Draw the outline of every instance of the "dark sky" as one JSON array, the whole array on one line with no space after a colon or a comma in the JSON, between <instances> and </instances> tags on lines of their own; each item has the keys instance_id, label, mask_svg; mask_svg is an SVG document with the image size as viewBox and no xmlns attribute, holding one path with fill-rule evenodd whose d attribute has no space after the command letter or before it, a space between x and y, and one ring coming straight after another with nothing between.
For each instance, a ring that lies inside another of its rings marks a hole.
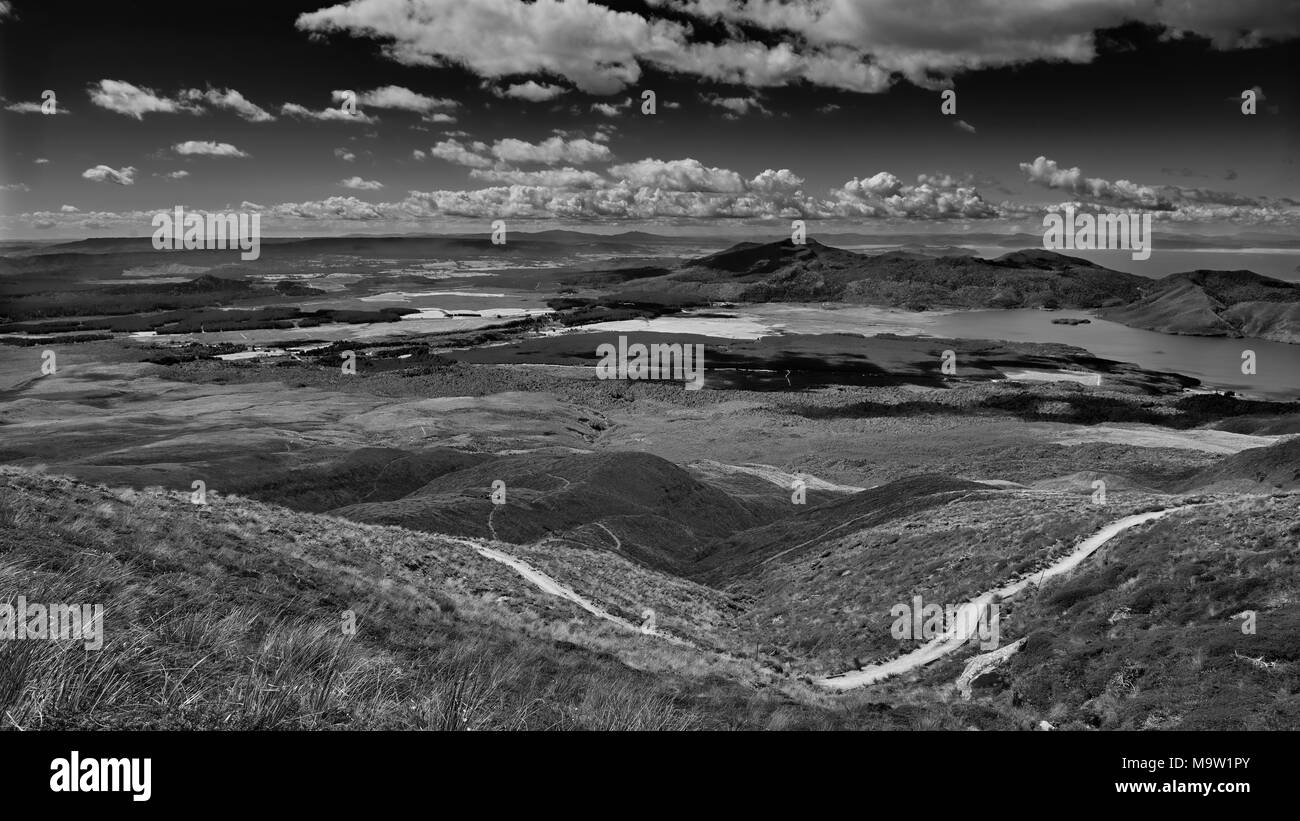
<instances>
[{"instance_id":1,"label":"dark sky","mask_svg":"<svg viewBox=\"0 0 1300 821\"><path fill-rule=\"evenodd\" d=\"M736 4L721 18L710 0L595 5L569 2L364 0L331 8L323 2L67 3L15 1L0 24L3 165L0 169L0 237L148 233L147 212L179 204L202 209L264 208L271 232L457 230L502 216L526 225L570 224L692 228L719 222L777 223L798 215L848 229L1001 230L1040 224L1041 206L1076 200L1104 208L1150 208L1170 226L1199 231L1246 228L1295 233L1298 172L1296 2L1191 4L1178 18L1154 5L1134 22L1122 11L1133 4L1053 3L1060 13L1007 11L989 0L857 3L819 19L816 5L793 3L797 15L775 18L768 3ZM317 112L339 108L331 93L355 89L371 123L286 114L285 103ZM386 86L408 90L421 112L364 97ZM61 115L29 111L47 88L56 92ZM1240 93L1252 87L1263 92L1254 117L1240 112ZM212 100L230 89L256 107L244 111ZM943 87L957 90L957 114L939 113ZM529 85L555 97L536 101L503 93ZM640 113L640 93L654 90L659 106L653 117Z\"/></svg>"}]
</instances>

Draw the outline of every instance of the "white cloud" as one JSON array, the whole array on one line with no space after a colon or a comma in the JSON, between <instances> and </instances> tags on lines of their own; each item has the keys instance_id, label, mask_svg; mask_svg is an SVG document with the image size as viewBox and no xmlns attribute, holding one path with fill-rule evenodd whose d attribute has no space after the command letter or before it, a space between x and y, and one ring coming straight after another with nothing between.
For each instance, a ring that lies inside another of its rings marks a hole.
<instances>
[{"instance_id":1,"label":"white cloud","mask_svg":"<svg viewBox=\"0 0 1300 821\"><path fill-rule=\"evenodd\" d=\"M203 156L241 158L249 157L250 155L229 143L209 141L197 141L191 140L172 145L172 150L178 154L188 156Z\"/></svg>"},{"instance_id":2,"label":"white cloud","mask_svg":"<svg viewBox=\"0 0 1300 821\"><path fill-rule=\"evenodd\" d=\"M30 113L39 114L43 113L42 103L38 102L17 102L5 106L5 110L17 113ZM71 113L63 105L57 105L54 113L64 115Z\"/></svg>"},{"instance_id":3,"label":"white cloud","mask_svg":"<svg viewBox=\"0 0 1300 821\"><path fill-rule=\"evenodd\" d=\"M1085 178L1078 167L1063 169L1053 160L1040 156L1031 163L1020 163L1019 167L1027 176L1029 181L1046 188L1064 191L1073 195L1089 197L1100 201L1149 208L1169 208L1170 204L1159 188L1136 184L1126 180L1110 181L1099 178Z\"/></svg>"},{"instance_id":4,"label":"white cloud","mask_svg":"<svg viewBox=\"0 0 1300 821\"><path fill-rule=\"evenodd\" d=\"M360 200L353 196L332 196L322 200L297 203L283 203L265 208L251 203L241 206L258 211L271 217L287 220L318 221L331 220L354 221L375 221L396 216L392 210L384 210L386 206L379 206Z\"/></svg>"},{"instance_id":5,"label":"white cloud","mask_svg":"<svg viewBox=\"0 0 1300 821\"><path fill-rule=\"evenodd\" d=\"M92 103L105 109L141 120L146 113L198 113L201 108L185 101L160 96L150 88L136 86L128 82L109 79L101 79L97 86L92 85L88 91Z\"/></svg>"},{"instance_id":6,"label":"white cloud","mask_svg":"<svg viewBox=\"0 0 1300 821\"><path fill-rule=\"evenodd\" d=\"M561 169L546 169L531 171L525 171L514 169L475 169L470 172L470 177L490 183L512 185L537 186L558 190L575 190L599 188L608 184L602 175L593 171L566 167Z\"/></svg>"},{"instance_id":7,"label":"white cloud","mask_svg":"<svg viewBox=\"0 0 1300 821\"><path fill-rule=\"evenodd\" d=\"M273 115L251 102L235 89L218 89L208 88L207 90L189 89L182 92L180 96L191 103L205 102L213 107L233 111L244 120L251 122L270 122L276 119Z\"/></svg>"},{"instance_id":8,"label":"white cloud","mask_svg":"<svg viewBox=\"0 0 1300 821\"><path fill-rule=\"evenodd\" d=\"M976 133L976 128L972 125L963 120L959 119L954 122L955 127L961 130L972 134Z\"/></svg>"},{"instance_id":9,"label":"white cloud","mask_svg":"<svg viewBox=\"0 0 1300 821\"><path fill-rule=\"evenodd\" d=\"M537 144L512 138L495 141L490 152L501 161L509 163L538 163L552 165L563 162L583 164L610 160L612 154L608 146L583 138L568 140L556 135Z\"/></svg>"},{"instance_id":10,"label":"white cloud","mask_svg":"<svg viewBox=\"0 0 1300 821\"><path fill-rule=\"evenodd\" d=\"M1096 56L1093 31L1135 21L1168 27L1174 34L1193 33L1210 37L1219 48L1251 47L1271 39L1284 39L1300 35L1300 20L1286 4L1255 0L1227 5L1215 0L1184 0L1175 4L1156 0L1057 0L1051 3L1024 3L999 0L929 0L920 15L913 0L825 0L783 3L766 0L651 0L655 4L706 19L748 24L773 32L788 32L805 54L830 53L842 48L845 55L869 60L886 72L900 74L917 84L931 88L935 76L949 77L962 71L1043 61L1089 62ZM824 85L847 85L825 81Z\"/></svg>"},{"instance_id":11,"label":"white cloud","mask_svg":"<svg viewBox=\"0 0 1300 821\"><path fill-rule=\"evenodd\" d=\"M961 184L951 178L921 175L915 185L908 185L891 173L880 172L866 179L854 178L831 192L831 200L828 206L832 214L844 218L860 218L864 217L924 220L959 219L980 219L1000 216L999 207L985 201L974 186Z\"/></svg>"},{"instance_id":12,"label":"white cloud","mask_svg":"<svg viewBox=\"0 0 1300 821\"><path fill-rule=\"evenodd\" d=\"M83 178L99 182L109 182L125 186L134 184L135 168L129 166L117 169L102 164L86 170L82 174Z\"/></svg>"},{"instance_id":13,"label":"white cloud","mask_svg":"<svg viewBox=\"0 0 1300 821\"><path fill-rule=\"evenodd\" d=\"M591 109L607 117L616 117L624 110L630 107L633 102L631 98L626 98L623 102L618 104L604 103L595 103L591 105Z\"/></svg>"},{"instance_id":14,"label":"white cloud","mask_svg":"<svg viewBox=\"0 0 1300 821\"><path fill-rule=\"evenodd\" d=\"M493 164L492 160L482 154L488 150L488 146L481 142L476 142L465 144L454 138L449 138L438 143L430 149L430 155L454 164L474 168L486 168Z\"/></svg>"},{"instance_id":15,"label":"white cloud","mask_svg":"<svg viewBox=\"0 0 1300 821\"><path fill-rule=\"evenodd\" d=\"M346 162L353 162L356 158L355 153L345 148L339 147L341 148L335 148L333 152L334 156Z\"/></svg>"},{"instance_id":16,"label":"white cloud","mask_svg":"<svg viewBox=\"0 0 1300 821\"><path fill-rule=\"evenodd\" d=\"M33 163L39 165L48 164L51 162L48 158L36 158Z\"/></svg>"},{"instance_id":17,"label":"white cloud","mask_svg":"<svg viewBox=\"0 0 1300 821\"><path fill-rule=\"evenodd\" d=\"M68 204L64 204L60 206L60 211L63 213L76 213L80 210L76 207Z\"/></svg>"},{"instance_id":18,"label":"white cloud","mask_svg":"<svg viewBox=\"0 0 1300 821\"><path fill-rule=\"evenodd\" d=\"M745 182L741 175L731 170L704 166L696 159L684 159L665 161L654 159L644 159L636 162L612 166L609 170L610 174L635 186L673 191L685 191L727 193L738 193L745 190Z\"/></svg>"},{"instance_id":19,"label":"white cloud","mask_svg":"<svg viewBox=\"0 0 1300 821\"><path fill-rule=\"evenodd\" d=\"M369 180L365 180L358 176L353 176L340 181L339 185L349 189L360 190L377 190L383 188L383 184L377 181Z\"/></svg>"},{"instance_id":20,"label":"white cloud","mask_svg":"<svg viewBox=\"0 0 1300 821\"><path fill-rule=\"evenodd\" d=\"M352 112L344 110L340 107L335 107L318 110L313 110L295 103L284 103L281 107L281 114L298 118L325 121L348 122L366 124L372 124L377 122L377 118L372 117L359 110Z\"/></svg>"},{"instance_id":21,"label":"white cloud","mask_svg":"<svg viewBox=\"0 0 1300 821\"><path fill-rule=\"evenodd\" d=\"M182 179L187 177L191 174L186 170L181 169L164 174L163 176L168 179Z\"/></svg>"},{"instance_id":22,"label":"white cloud","mask_svg":"<svg viewBox=\"0 0 1300 821\"><path fill-rule=\"evenodd\" d=\"M501 163L509 164L532 163L555 165L562 163L580 164L607 161L613 157L608 146L585 138L567 139L562 136L554 136L537 143L511 138L497 140L490 146L480 141L464 143L454 138L446 139L433 146L430 153L434 156L455 164L473 168L486 168L494 165L493 157Z\"/></svg>"},{"instance_id":23,"label":"white cloud","mask_svg":"<svg viewBox=\"0 0 1300 821\"><path fill-rule=\"evenodd\" d=\"M422 95L404 87L393 85L388 85L358 94L356 98L359 104L379 108L402 110L425 114L442 109L452 109L460 105L457 101L445 98L436 98ZM331 93L336 103L346 98L346 91L336 90Z\"/></svg>"},{"instance_id":24,"label":"white cloud","mask_svg":"<svg viewBox=\"0 0 1300 821\"><path fill-rule=\"evenodd\" d=\"M1300 35L1300 19L1291 3L1250 0L1228 4L1212 0L1055 0L1049 4L1001 0L927 0L922 14L913 0L650 0L650 5L670 8L686 19L652 19L585 0L474 0L348 0L297 17L298 28L313 33L341 32L383 42L385 55L405 65L458 65L489 79L524 74L560 76L589 94L614 94L641 81L643 66L719 81L762 87L808 84L871 93L885 90L900 76L926 88L945 86L961 71L1045 61L1090 62L1096 55L1094 32L1133 20L1167 27L1174 36L1193 33L1209 37L1218 48L1244 48ZM722 39L695 40L697 30L722 31ZM765 37L750 39L739 24L764 31Z\"/></svg>"},{"instance_id":25,"label":"white cloud","mask_svg":"<svg viewBox=\"0 0 1300 821\"><path fill-rule=\"evenodd\" d=\"M1031 163L1021 163L1019 167L1031 182L1045 188L1062 191L1098 204L1118 207L1180 212L1185 214L1210 213L1207 209L1222 207L1232 209L1245 209L1258 208L1266 211L1279 208L1284 211L1290 206L1260 197L1255 197L1203 188L1141 184L1122 179L1113 181L1098 177L1085 177L1078 167L1062 168L1053 160L1040 156Z\"/></svg>"},{"instance_id":26,"label":"white cloud","mask_svg":"<svg viewBox=\"0 0 1300 821\"><path fill-rule=\"evenodd\" d=\"M504 89L494 88L493 93L500 97L520 99L535 102L542 102L551 100L566 93L569 90L561 86L550 84L540 84L532 80L522 83L512 84Z\"/></svg>"},{"instance_id":27,"label":"white cloud","mask_svg":"<svg viewBox=\"0 0 1300 821\"><path fill-rule=\"evenodd\" d=\"M416 149L411 153L414 160L420 161L424 160L428 156L426 152L420 149Z\"/></svg>"},{"instance_id":28,"label":"white cloud","mask_svg":"<svg viewBox=\"0 0 1300 821\"><path fill-rule=\"evenodd\" d=\"M6 191L23 192L30 192L30 187L23 183L12 183L10 184L0 184L0 190Z\"/></svg>"},{"instance_id":29,"label":"white cloud","mask_svg":"<svg viewBox=\"0 0 1300 821\"><path fill-rule=\"evenodd\" d=\"M724 109L728 112L723 116L728 119L736 119L752 111L770 116L771 112L763 106L756 95L745 97L724 97L714 94L705 94L702 98L704 102Z\"/></svg>"}]
</instances>

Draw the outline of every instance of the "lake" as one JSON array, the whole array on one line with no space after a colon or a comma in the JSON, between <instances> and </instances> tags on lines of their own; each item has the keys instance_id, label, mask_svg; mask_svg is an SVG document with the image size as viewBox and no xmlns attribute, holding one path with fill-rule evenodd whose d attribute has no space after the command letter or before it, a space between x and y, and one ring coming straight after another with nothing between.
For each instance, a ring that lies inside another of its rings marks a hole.
<instances>
[{"instance_id":1,"label":"lake","mask_svg":"<svg viewBox=\"0 0 1300 821\"><path fill-rule=\"evenodd\" d=\"M699 317L685 315L584 326L583 330L648 331L750 339L782 333L849 333L869 336L883 333L958 338L979 338L1023 342L1062 343L1081 347L1104 359L1135 363L1149 370L1174 372L1198 378L1208 387L1275 399L1300 399L1300 346L1261 340L1166 335L1096 319L1085 311L1047 311L1031 309L917 312L862 306L770 303L744 306L721 316L716 310ZM1246 375L1241 372L1243 350L1256 352L1256 375ZM1052 319L1087 318L1090 324L1072 326L1053 324Z\"/></svg>"}]
</instances>

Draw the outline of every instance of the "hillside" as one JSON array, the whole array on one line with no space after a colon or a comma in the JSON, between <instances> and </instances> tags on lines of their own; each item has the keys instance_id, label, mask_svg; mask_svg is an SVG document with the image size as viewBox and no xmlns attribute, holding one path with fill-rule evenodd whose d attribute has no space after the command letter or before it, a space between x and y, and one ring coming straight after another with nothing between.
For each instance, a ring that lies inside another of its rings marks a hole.
<instances>
[{"instance_id":1,"label":"hillside","mask_svg":"<svg viewBox=\"0 0 1300 821\"><path fill-rule=\"evenodd\" d=\"M193 506L185 494L111 489L4 467L0 472L0 601L93 602L104 607L103 649L95 653L55 642L0 642L0 712L5 729L677 729L720 725L729 701L747 698L739 685L703 682L675 672L700 664L669 643L609 626L569 602L531 586L514 571L453 540L301 513L236 497L210 495L208 506ZM343 630L347 610L355 615L355 634Z\"/></svg>"},{"instance_id":2,"label":"hillside","mask_svg":"<svg viewBox=\"0 0 1300 821\"><path fill-rule=\"evenodd\" d=\"M1235 271L1198 270L1170 275L1157 281L1150 294L1128 305L1102 311L1103 318L1131 326L1165 333L1210 336L1245 337L1292 343L1300 343L1300 285L1281 281L1243 270Z\"/></svg>"},{"instance_id":3,"label":"hillside","mask_svg":"<svg viewBox=\"0 0 1300 821\"><path fill-rule=\"evenodd\" d=\"M770 244L741 243L718 253L686 262L679 271L661 277L639 280L623 293L628 298L650 295L733 301L833 301L915 308L944 307L985 308L1045 307L1088 308L1127 302L1139 297L1146 279L1102 268L1087 261L1045 251L1020 251L990 260L964 254L939 256L898 251L869 256L827 246L810 239L805 245L795 245L788 239Z\"/></svg>"},{"instance_id":4,"label":"hillside","mask_svg":"<svg viewBox=\"0 0 1300 821\"><path fill-rule=\"evenodd\" d=\"M1075 574L1050 583L1038 594L1003 610L1002 643L1027 639L1005 666L975 683L979 700L992 708L1014 704L1041 712L1057 729L1184 730L1257 730L1294 728L1300 717L1297 672L1300 668L1300 607L1293 596L1300 576L1300 557L1296 550L1296 495L1282 495L1219 501L1172 516L1121 536ZM960 672L961 663L935 665L927 674L941 681Z\"/></svg>"},{"instance_id":5,"label":"hillside","mask_svg":"<svg viewBox=\"0 0 1300 821\"><path fill-rule=\"evenodd\" d=\"M734 497L716 485L698 479L667 460L643 452L609 452L585 454L525 454L489 459L464 469L448 472L399 499L350 505L335 510L334 514L358 521L402 526L409 529L495 539L518 544L550 538L594 549L613 551L651 567L678 573L700 555L706 541L768 522L791 511L787 497L775 487L764 501L751 494ZM495 505L489 497L496 481L504 482L507 504Z\"/></svg>"},{"instance_id":6,"label":"hillside","mask_svg":"<svg viewBox=\"0 0 1300 821\"><path fill-rule=\"evenodd\" d=\"M743 242L717 253L687 261L676 271L641 270L636 276L586 275L568 280L576 284L616 289L616 299L671 304L694 301L759 302L839 302L911 309L991 309L1036 308L1097 309L1105 319L1140 328L1174 334L1262 338L1282 342L1300 342L1300 286L1250 272L1200 270L1173 274L1157 280L1111 270L1086 260L1040 249L1020 250L988 260L952 247L941 252L903 250L867 255L828 246L811 239L801 246L788 239L770 243Z\"/></svg>"},{"instance_id":7,"label":"hillside","mask_svg":"<svg viewBox=\"0 0 1300 821\"><path fill-rule=\"evenodd\" d=\"M1103 509L1071 494L953 484L922 477L807 511L831 530L718 591L603 551L547 542L516 546L358 523L214 493L202 507L178 493L109 488L7 467L0 471L0 600L97 602L107 613L103 651L90 654L47 642L0 642L0 710L6 725L27 728L398 728L402 729L1029 728L1044 720L1067 727L1292 726L1300 710L1294 686L1296 612L1286 595L1296 580L1294 496L1172 499L1134 493ZM975 700L961 700L950 687L976 647L897 679L830 699L800 683L807 675L839 672L903 653L916 644L890 638L890 608L919 594L933 602L959 601L1057 560L1088 534L1126 514L1188 502L1201 505L1125 535L1070 574L1003 603L1002 643L1029 639L1002 669L978 680ZM674 643L634 630L647 605L660 615L659 628L687 640ZM1242 635L1234 615L1245 609L1259 611L1259 635ZM549 575L548 587L530 579L504 558ZM356 634L342 630L347 610L356 616Z\"/></svg>"},{"instance_id":8,"label":"hillside","mask_svg":"<svg viewBox=\"0 0 1300 821\"><path fill-rule=\"evenodd\" d=\"M1247 449L1226 457L1219 462L1196 473L1184 486L1188 489L1206 489L1223 490L1230 489L1240 492L1268 492L1278 490L1300 490L1300 436L1294 436L1270 446Z\"/></svg>"}]
</instances>

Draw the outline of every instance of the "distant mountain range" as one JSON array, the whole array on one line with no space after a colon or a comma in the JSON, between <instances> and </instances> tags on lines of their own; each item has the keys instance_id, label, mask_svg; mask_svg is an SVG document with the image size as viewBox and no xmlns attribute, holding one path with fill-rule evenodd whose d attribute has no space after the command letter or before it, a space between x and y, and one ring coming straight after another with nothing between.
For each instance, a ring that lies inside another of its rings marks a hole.
<instances>
[{"instance_id":1,"label":"distant mountain range","mask_svg":"<svg viewBox=\"0 0 1300 821\"><path fill-rule=\"evenodd\" d=\"M1155 279L1113 270L1084 259L1032 248L1039 238L1029 235L970 234L960 237L960 245L937 245L940 236L831 234L822 238L845 244L900 243L901 249L874 254L858 253L817 241L740 242L720 252L682 262L679 255L728 241L719 237L669 237L638 231L602 235L566 230L510 233L506 245L493 245L486 234L265 238L260 261L232 261L230 251L196 250L185 254L186 270L196 272L219 267L226 280L333 255L366 261L490 258L498 255L518 261L544 259L572 266L575 254L605 261L581 265L589 270L565 275L565 284L612 292L614 298L640 302L839 302L915 309L1055 308L1096 310L1103 318L1138 328L1176 334L1258 338L1300 344L1300 285L1245 271L1196 270ZM0 261L0 295L11 299L52 289L51 284L110 278L160 264L149 237L99 238L52 244L8 244ZM1172 248L1260 242L1280 247L1290 242L1271 235L1181 238ZM978 246L1003 247L1013 239L1031 247L987 259L972 250Z\"/></svg>"},{"instance_id":2,"label":"distant mountain range","mask_svg":"<svg viewBox=\"0 0 1300 821\"><path fill-rule=\"evenodd\" d=\"M741 302L837 302L878 305L918 310L941 308L1055 308L1099 310L1102 317L1131 326L1175 334L1263 338L1283 342L1300 342L1300 286L1247 271L1197 271L1175 274L1156 280L1109 269L1087 260L1042 250L1021 250L990 259L957 252L941 255L901 251L868 256L810 241L800 246L788 240L764 244L743 242L721 252L692 260L677 270L628 282L621 293L625 298L645 301L665 298Z\"/></svg>"}]
</instances>

